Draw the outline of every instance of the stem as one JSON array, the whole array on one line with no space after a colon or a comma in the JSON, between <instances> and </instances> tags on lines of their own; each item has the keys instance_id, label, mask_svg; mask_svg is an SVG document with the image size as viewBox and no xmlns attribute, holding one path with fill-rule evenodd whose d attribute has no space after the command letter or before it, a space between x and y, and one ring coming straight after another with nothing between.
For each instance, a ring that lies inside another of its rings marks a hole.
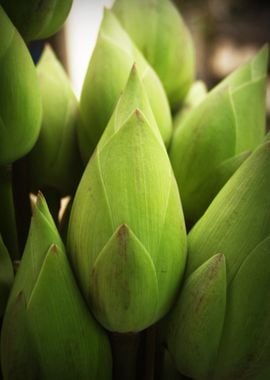
<instances>
[{"instance_id":1,"label":"stem","mask_svg":"<svg viewBox=\"0 0 270 380\"><path fill-rule=\"evenodd\" d=\"M129 333L125 334L115 333L111 333L110 336L112 350L113 362L113 380L136 380L138 377L137 364L138 366L139 349L141 342L141 333Z\"/></svg>"},{"instance_id":2,"label":"stem","mask_svg":"<svg viewBox=\"0 0 270 380\"><path fill-rule=\"evenodd\" d=\"M31 207L29 194L27 170L26 163L26 158L21 158L13 164L13 187L15 208L17 225L18 236L18 240L20 252L23 252L27 237L30 225L31 217Z\"/></svg>"},{"instance_id":3,"label":"stem","mask_svg":"<svg viewBox=\"0 0 270 380\"><path fill-rule=\"evenodd\" d=\"M147 380L154 380L155 370L156 347L156 326L152 326L145 330L145 334L144 341L145 339L144 348L144 362L143 375L140 379Z\"/></svg>"},{"instance_id":4,"label":"stem","mask_svg":"<svg viewBox=\"0 0 270 380\"><path fill-rule=\"evenodd\" d=\"M0 166L0 232L6 245L12 259L15 260L19 258L18 238L16 226L16 220L14 203L12 185L12 165L7 165L5 166Z\"/></svg>"}]
</instances>

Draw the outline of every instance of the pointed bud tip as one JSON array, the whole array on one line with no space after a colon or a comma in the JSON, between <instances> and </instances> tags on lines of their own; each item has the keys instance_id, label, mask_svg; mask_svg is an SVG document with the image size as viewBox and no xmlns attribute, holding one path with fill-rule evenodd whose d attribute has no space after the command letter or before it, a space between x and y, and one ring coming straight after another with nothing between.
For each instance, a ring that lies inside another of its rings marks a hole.
<instances>
[{"instance_id":1,"label":"pointed bud tip","mask_svg":"<svg viewBox=\"0 0 270 380\"><path fill-rule=\"evenodd\" d=\"M121 224L118 228L116 234L117 232L117 238L118 236L119 240L123 240L129 233L129 228L127 224Z\"/></svg>"},{"instance_id":2,"label":"pointed bud tip","mask_svg":"<svg viewBox=\"0 0 270 380\"><path fill-rule=\"evenodd\" d=\"M212 259L213 259L213 262L217 264L217 265L221 263L225 262L225 255L222 253L216 253L218 254L214 255Z\"/></svg>"},{"instance_id":3,"label":"pointed bud tip","mask_svg":"<svg viewBox=\"0 0 270 380\"><path fill-rule=\"evenodd\" d=\"M59 247L55 244L52 244L49 249L48 254L57 255L58 255L60 251Z\"/></svg>"},{"instance_id":4,"label":"pointed bud tip","mask_svg":"<svg viewBox=\"0 0 270 380\"><path fill-rule=\"evenodd\" d=\"M136 62L134 62L131 68L127 83L127 87L126 85L127 88L129 83L137 80L137 81L141 82L138 70L138 67Z\"/></svg>"},{"instance_id":5,"label":"pointed bud tip","mask_svg":"<svg viewBox=\"0 0 270 380\"><path fill-rule=\"evenodd\" d=\"M42 192L39 190L37 194L36 203L36 207L38 207L41 202L42 204L45 200L45 198Z\"/></svg>"},{"instance_id":6,"label":"pointed bud tip","mask_svg":"<svg viewBox=\"0 0 270 380\"><path fill-rule=\"evenodd\" d=\"M137 67L137 63L135 62L134 62L131 69L131 73L137 73L138 71Z\"/></svg>"},{"instance_id":7,"label":"pointed bud tip","mask_svg":"<svg viewBox=\"0 0 270 380\"><path fill-rule=\"evenodd\" d=\"M144 116L142 112L139 108L136 108L134 111L133 116L139 120L139 121L143 121L145 120Z\"/></svg>"}]
</instances>

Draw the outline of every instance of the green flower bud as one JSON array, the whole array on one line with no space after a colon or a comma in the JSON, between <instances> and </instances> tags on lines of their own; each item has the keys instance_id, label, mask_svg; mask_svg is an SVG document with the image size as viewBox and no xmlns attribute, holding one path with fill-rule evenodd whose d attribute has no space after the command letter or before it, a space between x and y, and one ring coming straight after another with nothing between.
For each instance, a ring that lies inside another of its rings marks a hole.
<instances>
[{"instance_id":1,"label":"green flower bud","mask_svg":"<svg viewBox=\"0 0 270 380\"><path fill-rule=\"evenodd\" d=\"M270 344L268 336L270 325L270 181L269 173L270 161L270 143L268 142L259 147L242 165L221 190L203 216L190 232L188 239L189 252L185 282L178 300L169 318L168 327L168 347L180 372L197 380L259 379L264 372L266 380L270 375L269 366Z\"/></svg>"},{"instance_id":2,"label":"green flower bud","mask_svg":"<svg viewBox=\"0 0 270 380\"><path fill-rule=\"evenodd\" d=\"M180 109L176 114L173 121L174 129L176 129L182 125L183 123L184 117L188 116L191 110L204 100L207 94L207 88L204 82L202 81L197 81L193 83L193 84L190 88L188 93L181 108Z\"/></svg>"},{"instance_id":3,"label":"green flower bud","mask_svg":"<svg viewBox=\"0 0 270 380\"><path fill-rule=\"evenodd\" d=\"M144 55L147 60L157 73L166 91L171 107L175 110L184 99L194 79L195 73L195 55L194 48L190 33L177 9L170 0L116 0L113 7L114 12L138 48Z\"/></svg>"},{"instance_id":4,"label":"green flower bud","mask_svg":"<svg viewBox=\"0 0 270 380\"><path fill-rule=\"evenodd\" d=\"M263 140L265 131L265 106L266 74L268 50L265 46L253 59L233 73L212 91L196 106L176 129L172 139L170 154L171 161L180 191L185 216L188 222L192 224L202 215L214 197L234 172L242 163L253 149L257 147Z\"/></svg>"},{"instance_id":5,"label":"green flower bud","mask_svg":"<svg viewBox=\"0 0 270 380\"><path fill-rule=\"evenodd\" d=\"M43 197L39 195L34 211L30 230L23 257L12 289L4 319L1 344L2 366L4 378L8 380L30 379L107 379L111 379L111 357L109 343L104 333L89 313L76 284L65 253L63 245Z\"/></svg>"},{"instance_id":6,"label":"green flower bud","mask_svg":"<svg viewBox=\"0 0 270 380\"><path fill-rule=\"evenodd\" d=\"M60 63L49 46L47 46L44 51L37 67L38 76L42 99L43 115L41 131L37 142L34 148L29 155L28 163L31 186L34 191L48 187L56 190L63 196L74 193L80 178L82 170L77 141L77 130L79 122L79 113L78 104L66 74Z\"/></svg>"},{"instance_id":7,"label":"green flower bud","mask_svg":"<svg viewBox=\"0 0 270 380\"><path fill-rule=\"evenodd\" d=\"M167 313L173 302L180 283L185 263L186 251L186 236L181 205L176 183L166 151L155 121L145 90L134 66L123 94L120 99L105 131L84 173L76 194L71 213L68 235L68 244L72 262L84 294L97 319L109 330L120 332L137 332L154 323Z\"/></svg>"},{"instance_id":8,"label":"green flower bud","mask_svg":"<svg viewBox=\"0 0 270 380\"><path fill-rule=\"evenodd\" d=\"M11 287L14 279L14 275L12 263L8 252L3 242L1 235L0 236L0 317L2 317L4 313L9 293Z\"/></svg>"},{"instance_id":9,"label":"green flower bud","mask_svg":"<svg viewBox=\"0 0 270 380\"><path fill-rule=\"evenodd\" d=\"M0 23L1 27L0 34L0 76L1 80L0 93L0 165L10 163L18 159L30 151L37 140L40 128L41 116L41 102L35 68L28 51L21 37L18 33L0 5Z\"/></svg>"},{"instance_id":10,"label":"green flower bud","mask_svg":"<svg viewBox=\"0 0 270 380\"><path fill-rule=\"evenodd\" d=\"M58 1L52 0L8 0L1 0L1 4L24 39L28 41L47 38L58 31L60 29L68 15L72 5L72 0L62 0Z\"/></svg>"},{"instance_id":11,"label":"green flower bud","mask_svg":"<svg viewBox=\"0 0 270 380\"><path fill-rule=\"evenodd\" d=\"M81 111L83 123L79 131L79 142L82 155L85 162L87 162L108 122L113 112L120 94L123 90L126 84L131 69L135 61L145 87L154 114L161 134L165 143L168 144L171 135L172 123L168 101L162 85L156 73L149 65L135 46L112 12L105 10L96 46L92 57L90 61L81 96Z\"/></svg>"}]
</instances>

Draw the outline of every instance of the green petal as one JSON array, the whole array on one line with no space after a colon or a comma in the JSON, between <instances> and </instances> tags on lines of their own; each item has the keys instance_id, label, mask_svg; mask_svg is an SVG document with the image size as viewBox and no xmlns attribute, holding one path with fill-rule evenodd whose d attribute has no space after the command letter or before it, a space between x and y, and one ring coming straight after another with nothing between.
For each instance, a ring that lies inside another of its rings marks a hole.
<instances>
[{"instance_id":1,"label":"green petal","mask_svg":"<svg viewBox=\"0 0 270 380\"><path fill-rule=\"evenodd\" d=\"M228 89L225 88L215 93L210 93L198 106L191 110L189 115L184 120L183 125L176 130L172 139L170 151L170 158L179 188L186 218L194 221L194 217L193 213L194 205L193 196L199 198L198 191L203 200L204 196L198 187L223 161L228 159L234 155L236 139L236 129L232 105Z\"/></svg>"},{"instance_id":2,"label":"green petal","mask_svg":"<svg viewBox=\"0 0 270 380\"><path fill-rule=\"evenodd\" d=\"M28 161L29 174L32 188L34 191L43 190L48 187L55 189L62 195L72 195L76 188L82 173L82 169L77 141L77 130L79 122L79 114L78 103L73 92L66 73L49 46L46 46L37 67L38 78L42 97L43 114L41 131L37 142L34 148L28 157Z\"/></svg>"},{"instance_id":3,"label":"green petal","mask_svg":"<svg viewBox=\"0 0 270 380\"><path fill-rule=\"evenodd\" d=\"M12 380L35 380L39 378L39 367L36 353L34 349L34 345L29 334L29 327L27 317L26 301L23 292L19 292L10 302L8 312L5 314L2 327L1 342L1 361L2 371L5 379Z\"/></svg>"},{"instance_id":4,"label":"green petal","mask_svg":"<svg viewBox=\"0 0 270 380\"><path fill-rule=\"evenodd\" d=\"M185 216L189 224L194 224L201 212L197 213L195 205L199 204L198 208L203 211L212 195L204 192L201 186L225 161L248 150L253 150L263 142L265 130L265 106L267 50L265 47L249 62L238 69L212 90L198 106L193 108L182 120L175 131L172 140L170 151L170 156L182 199ZM228 179L224 177L223 184ZM208 189L213 194L214 189Z\"/></svg>"},{"instance_id":5,"label":"green petal","mask_svg":"<svg viewBox=\"0 0 270 380\"><path fill-rule=\"evenodd\" d=\"M205 98L207 94L207 88L204 82L199 80L194 82L190 88L188 93L187 94L183 104L179 111L175 115L173 120L173 124L174 130L181 127L184 123L184 118L188 116L191 110L192 109L201 103Z\"/></svg>"},{"instance_id":6,"label":"green petal","mask_svg":"<svg viewBox=\"0 0 270 380\"><path fill-rule=\"evenodd\" d=\"M29 323L29 329L38 355L42 379L73 379L77 378L84 379L111 379L111 357L109 343L105 335L89 313L79 292L65 254L56 246L52 246L48 251L27 307L27 316Z\"/></svg>"},{"instance_id":7,"label":"green petal","mask_svg":"<svg viewBox=\"0 0 270 380\"><path fill-rule=\"evenodd\" d=\"M130 229L127 225L121 225L114 234L100 253L92 269L90 281L91 301L98 320L109 330L121 332L134 332L139 331L152 324L155 319L158 305L158 284L154 266L151 257L145 248Z\"/></svg>"},{"instance_id":8,"label":"green petal","mask_svg":"<svg viewBox=\"0 0 270 380\"><path fill-rule=\"evenodd\" d=\"M1 33L0 38L1 42L0 51L0 79L1 83L0 92L0 163L1 165L13 162L27 153L31 150L37 140L40 129L41 115L41 103L35 67L25 44L0 5L0 17Z\"/></svg>"},{"instance_id":9,"label":"green petal","mask_svg":"<svg viewBox=\"0 0 270 380\"><path fill-rule=\"evenodd\" d=\"M270 143L269 142L260 146L241 166L221 190L203 216L195 226L189 235L189 257L187 265L187 275L191 273L204 262L218 252L223 252L226 258L228 280L229 284L248 254L248 253L270 234L270 215L269 211L270 205L270 195L269 191L270 185L269 169L270 165Z\"/></svg>"},{"instance_id":10,"label":"green petal","mask_svg":"<svg viewBox=\"0 0 270 380\"><path fill-rule=\"evenodd\" d=\"M233 72L220 83L216 88L219 88L223 86L230 86L234 90L236 89L244 83L259 79L263 77L266 78L267 73L268 57L268 46L265 44L255 56L246 63L237 69Z\"/></svg>"},{"instance_id":11,"label":"green petal","mask_svg":"<svg viewBox=\"0 0 270 380\"><path fill-rule=\"evenodd\" d=\"M247 158L251 152L244 152L235 156L224 161L205 178L202 183L198 183L198 191L193 194L192 204L190 208L190 212L193 217L193 220L198 220L203 214L214 198L220 190L234 173L241 165Z\"/></svg>"},{"instance_id":12,"label":"green petal","mask_svg":"<svg viewBox=\"0 0 270 380\"><path fill-rule=\"evenodd\" d=\"M25 298L28 301L35 283L37 279L46 254L49 248L52 244L56 244L64 251L64 247L58 232L49 211L45 200L41 193L38 196L37 202L35 206L28 237L21 262L19 268L14 285L11 292L10 300L14 299L21 290L23 290Z\"/></svg>"},{"instance_id":13,"label":"green petal","mask_svg":"<svg viewBox=\"0 0 270 380\"><path fill-rule=\"evenodd\" d=\"M263 77L245 84L239 87L231 93L236 122L236 154L245 151L243 150L255 149L263 140L265 132L266 122L266 108L265 104L266 90L266 82L265 77ZM249 104L252 106L247 106Z\"/></svg>"},{"instance_id":14,"label":"green petal","mask_svg":"<svg viewBox=\"0 0 270 380\"><path fill-rule=\"evenodd\" d=\"M179 298L168 319L168 346L178 370L182 373L196 379L209 379L217 356L223 326L226 304L226 275L225 260L223 254L218 254L213 257L196 270L188 279L183 288Z\"/></svg>"},{"instance_id":15,"label":"green petal","mask_svg":"<svg viewBox=\"0 0 270 380\"><path fill-rule=\"evenodd\" d=\"M143 114L148 123L149 127L151 127L157 138L160 142L163 148L163 144L154 115L150 105L148 97L141 79L139 74L138 69L135 63L132 68L126 85L122 95L121 95L110 120L99 142L98 149L102 150L103 147L118 130L124 125L131 115L131 114L136 108Z\"/></svg>"},{"instance_id":16,"label":"green petal","mask_svg":"<svg viewBox=\"0 0 270 380\"><path fill-rule=\"evenodd\" d=\"M245 378L256 378L263 368L267 366L269 362L270 340L268 333L270 326L270 237L268 237L255 248L248 256L233 279L228 292L228 301L226 317L219 355L216 367L214 379Z\"/></svg>"},{"instance_id":17,"label":"green petal","mask_svg":"<svg viewBox=\"0 0 270 380\"><path fill-rule=\"evenodd\" d=\"M163 145L157 135L154 126L150 127L143 114L138 109L133 112L129 118L110 138L103 140L90 160L77 191L72 209L68 234L68 245L73 265L81 284L82 289L90 305L89 279L95 260L119 225L127 224L150 255L156 269L159 284L162 289L156 316L156 320L167 312L179 286L186 256L186 244L185 229L179 196L168 157Z\"/></svg>"}]
</instances>

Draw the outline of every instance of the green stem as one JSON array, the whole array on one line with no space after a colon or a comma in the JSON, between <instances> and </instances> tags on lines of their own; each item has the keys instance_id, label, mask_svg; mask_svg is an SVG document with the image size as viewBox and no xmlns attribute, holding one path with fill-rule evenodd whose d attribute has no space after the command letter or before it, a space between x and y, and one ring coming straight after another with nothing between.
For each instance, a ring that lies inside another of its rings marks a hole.
<instances>
[{"instance_id":1,"label":"green stem","mask_svg":"<svg viewBox=\"0 0 270 380\"><path fill-rule=\"evenodd\" d=\"M30 225L31 217L31 207L28 184L28 181L26 157L24 157L14 162L13 167L13 188L15 208L17 225L18 241L20 251L22 254L26 242Z\"/></svg>"},{"instance_id":2,"label":"green stem","mask_svg":"<svg viewBox=\"0 0 270 380\"><path fill-rule=\"evenodd\" d=\"M154 325L145 330L144 335L144 357L143 359L144 361L143 376L141 376L141 379L146 380L154 380L155 372L156 347L156 326Z\"/></svg>"},{"instance_id":3,"label":"green stem","mask_svg":"<svg viewBox=\"0 0 270 380\"><path fill-rule=\"evenodd\" d=\"M119 334L121 333L111 333L110 336L112 350L113 362L113 380L136 380L138 377L138 372L137 370L139 354L139 349L141 341L141 334L139 333Z\"/></svg>"},{"instance_id":4,"label":"green stem","mask_svg":"<svg viewBox=\"0 0 270 380\"><path fill-rule=\"evenodd\" d=\"M2 236L4 242L10 254L12 259L15 260L19 258L18 238L16 226L16 220L14 203L12 185L12 168L11 164L6 166L0 166L0 232Z\"/></svg>"}]
</instances>

